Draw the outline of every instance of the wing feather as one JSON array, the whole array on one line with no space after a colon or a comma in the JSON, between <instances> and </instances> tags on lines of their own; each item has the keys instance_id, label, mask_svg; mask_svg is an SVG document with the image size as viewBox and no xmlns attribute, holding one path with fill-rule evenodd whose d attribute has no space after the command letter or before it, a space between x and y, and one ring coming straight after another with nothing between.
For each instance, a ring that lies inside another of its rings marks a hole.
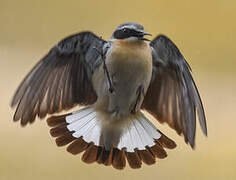
<instances>
[{"instance_id":1,"label":"wing feather","mask_svg":"<svg viewBox=\"0 0 236 180\"><path fill-rule=\"evenodd\" d=\"M64 109L68 109L78 104L85 105L94 103L96 99L96 94L93 89L91 81L92 75L96 67L98 67L102 62L100 57L93 48L95 47L98 49L102 50L105 43L105 41L99 38L94 34L90 32L82 32L68 37L64 39L51 49L47 55L39 61L24 79L16 91L11 103L11 107L17 106L13 120L16 121L21 120L21 124L25 125L29 122L33 123L37 115L38 117L43 118L48 114L59 112Z\"/></svg>"},{"instance_id":2,"label":"wing feather","mask_svg":"<svg viewBox=\"0 0 236 180\"><path fill-rule=\"evenodd\" d=\"M198 118L202 129L205 135L207 135L207 130L206 123L205 114L200 96L195 83L192 77L191 73L191 69L189 65L186 61L181 53L174 43L164 35L158 35L152 42L151 40L150 46L152 47L153 61L153 70L152 79L143 103L142 107L148 111L162 123L164 122L168 123L171 128L175 129L178 134L183 134L187 144L188 142L193 148L195 144L196 118L196 113L198 114Z\"/></svg>"}]
</instances>

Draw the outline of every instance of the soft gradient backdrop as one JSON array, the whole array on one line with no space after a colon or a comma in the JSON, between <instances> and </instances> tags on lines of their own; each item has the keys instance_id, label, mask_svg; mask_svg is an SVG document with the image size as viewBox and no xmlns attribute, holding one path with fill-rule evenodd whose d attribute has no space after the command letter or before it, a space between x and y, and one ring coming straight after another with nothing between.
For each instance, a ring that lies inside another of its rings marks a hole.
<instances>
[{"instance_id":1,"label":"soft gradient backdrop","mask_svg":"<svg viewBox=\"0 0 236 180\"><path fill-rule=\"evenodd\" d=\"M235 38L236 26L236 0L218 0L210 1L200 0L196 1L182 0L175 1L165 0L141 0L130 1L126 0L112 1L100 0L96 1L82 0L71 1L45 0L36 1L26 0L0 0L0 102L0 176L1 180L27 179L62 180L82 179L86 180L95 179L111 180L124 179L148 180L157 179L205 180L214 179L225 180L236 179L236 74L235 70L236 66L235 58L236 54ZM170 37L178 46L192 67L195 80L199 88L206 112L209 136L205 139L198 125L196 140L196 148L193 152L190 147L184 143L183 137L178 137L176 133L165 125L156 124L164 133L176 141L178 145L176 149L168 151L168 157L164 160L160 160L154 165L150 166L144 165L140 170L132 170L128 166L122 171L118 171L112 168L95 164L87 165L80 160L80 156L74 156L66 152L65 148L58 148L48 133L49 129L44 120L38 120L32 125L22 129L19 123L13 123L12 118L14 111L8 106L15 90L25 75L40 58L46 54L49 49L60 40L70 34L84 30L91 30L107 39L118 25L127 21L133 21L143 24L147 31L155 35L162 33Z\"/></svg>"}]
</instances>

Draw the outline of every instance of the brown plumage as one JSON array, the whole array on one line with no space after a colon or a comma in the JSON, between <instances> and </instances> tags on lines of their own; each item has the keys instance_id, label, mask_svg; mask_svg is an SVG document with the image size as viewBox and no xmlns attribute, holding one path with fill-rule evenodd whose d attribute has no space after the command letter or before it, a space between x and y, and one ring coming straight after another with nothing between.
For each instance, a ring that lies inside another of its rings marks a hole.
<instances>
[{"instance_id":1,"label":"brown plumage","mask_svg":"<svg viewBox=\"0 0 236 180\"><path fill-rule=\"evenodd\" d=\"M164 147L170 149L174 149L176 147L176 143L162 133L160 134L162 134L160 138L155 141L157 141Z\"/></svg>"},{"instance_id":2,"label":"brown plumage","mask_svg":"<svg viewBox=\"0 0 236 180\"><path fill-rule=\"evenodd\" d=\"M68 132L64 134L57 138L56 138L55 142L56 141L57 146L64 146L68 144L76 139L74 136L73 137L71 132Z\"/></svg>"},{"instance_id":3,"label":"brown plumage","mask_svg":"<svg viewBox=\"0 0 236 180\"><path fill-rule=\"evenodd\" d=\"M138 154L140 158L145 164L150 165L155 163L155 158L147 149L145 150L138 150Z\"/></svg>"},{"instance_id":4,"label":"brown plumage","mask_svg":"<svg viewBox=\"0 0 236 180\"><path fill-rule=\"evenodd\" d=\"M113 156L112 166L116 169L124 169L124 168L126 164L125 153L125 149L120 150L116 148L115 147L114 158Z\"/></svg>"},{"instance_id":5,"label":"brown plumage","mask_svg":"<svg viewBox=\"0 0 236 180\"><path fill-rule=\"evenodd\" d=\"M114 148L113 147L110 151L106 151L104 147L101 147L100 146L101 150L97 157L97 161L99 164L103 164L107 166L111 165L112 163L113 152Z\"/></svg>"},{"instance_id":6,"label":"brown plumage","mask_svg":"<svg viewBox=\"0 0 236 180\"><path fill-rule=\"evenodd\" d=\"M81 136L79 139L77 139L70 144L67 148L67 151L73 154L74 155L76 155L82 152L87 149L88 145L88 143L83 140Z\"/></svg>"},{"instance_id":7,"label":"brown plumage","mask_svg":"<svg viewBox=\"0 0 236 180\"><path fill-rule=\"evenodd\" d=\"M53 127L57 126L58 125L62 125L60 124L65 123L65 117L69 115L71 115L71 113L67 113L69 114L66 114L58 116L51 116L51 117L47 119L47 122L48 126Z\"/></svg>"},{"instance_id":8,"label":"brown plumage","mask_svg":"<svg viewBox=\"0 0 236 180\"><path fill-rule=\"evenodd\" d=\"M82 159L84 162L89 164L90 163L96 162L97 160L98 147L96 146L92 143L90 143L90 144L86 150L85 151L82 157Z\"/></svg>"},{"instance_id":9,"label":"brown plumage","mask_svg":"<svg viewBox=\"0 0 236 180\"><path fill-rule=\"evenodd\" d=\"M148 148L150 152L152 152L153 155L156 155L154 156L160 159L162 159L166 157L167 157L167 153L166 152L161 145L157 142L155 142L157 143L153 146L149 148Z\"/></svg>"},{"instance_id":10,"label":"brown plumage","mask_svg":"<svg viewBox=\"0 0 236 180\"><path fill-rule=\"evenodd\" d=\"M61 135L66 134L64 133L68 132L68 130L66 124L66 123L62 124L61 126L57 126L57 127L51 129L50 132L51 136L55 137L59 137Z\"/></svg>"},{"instance_id":11,"label":"brown plumage","mask_svg":"<svg viewBox=\"0 0 236 180\"><path fill-rule=\"evenodd\" d=\"M136 150L134 151L136 152L126 152L126 157L130 167L134 169L136 169L141 168L142 162Z\"/></svg>"}]
</instances>

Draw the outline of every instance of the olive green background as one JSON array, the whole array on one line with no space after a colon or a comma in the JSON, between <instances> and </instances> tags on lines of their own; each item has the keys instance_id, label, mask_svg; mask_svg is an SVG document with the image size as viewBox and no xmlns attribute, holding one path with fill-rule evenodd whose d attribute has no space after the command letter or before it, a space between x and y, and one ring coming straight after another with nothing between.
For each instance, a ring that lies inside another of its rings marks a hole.
<instances>
[{"instance_id":1,"label":"olive green background","mask_svg":"<svg viewBox=\"0 0 236 180\"><path fill-rule=\"evenodd\" d=\"M70 1L43 0L39 1L21 0L0 0L0 102L0 180L25 179L44 179L69 180L110 179L114 180L121 179L151 180L156 179L206 180L213 179L236 179L236 74L235 70L236 66L235 58L236 52L235 40L236 24L236 1L232 0L198 1L181 0L175 1L165 0L107 1L103 0L97 1L82 0ZM14 111L9 106L12 95L22 79L37 61L55 44L61 39L70 34L84 30L90 30L107 40L115 28L120 24L128 21L133 21L143 24L148 32L155 36L160 33L165 34L177 44L193 69L193 75L198 86L205 107L209 134L207 138L204 137L198 125L196 140L196 147L194 151L184 143L183 137L180 137L166 125L162 125L154 120L155 124L168 136L177 142L178 146L173 150L168 150L168 157L163 160L158 160L156 164L151 166L144 165L138 170L132 170L128 166L122 171L96 164L87 165L80 160L80 156L74 156L66 152L65 148L58 148L48 133L49 129L44 121L37 120L33 125L21 128L19 123L13 123L12 118Z\"/></svg>"}]
</instances>

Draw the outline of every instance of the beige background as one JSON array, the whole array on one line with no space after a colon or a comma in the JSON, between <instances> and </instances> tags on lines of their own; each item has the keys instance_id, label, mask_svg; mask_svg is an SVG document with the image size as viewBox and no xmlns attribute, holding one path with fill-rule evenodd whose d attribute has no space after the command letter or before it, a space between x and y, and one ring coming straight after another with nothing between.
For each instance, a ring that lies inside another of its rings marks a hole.
<instances>
[{"instance_id":1,"label":"beige background","mask_svg":"<svg viewBox=\"0 0 236 180\"><path fill-rule=\"evenodd\" d=\"M236 95L236 75L235 71L236 65L235 59L236 51L235 41L236 23L236 4L234 0L197 1L181 0L176 1L158 0L129 1L125 0L115 1L84 1L80 0L72 1L54 1L43 0L39 1L21 0L0 0L0 101L0 113L1 117L0 126L0 179L6 180L11 179L55 179L59 180L82 179L128 179L149 180L156 179L179 179L184 180L213 179L236 179ZM118 25L127 21L134 21L143 24L147 31L155 35L162 33L168 35L178 46L192 67L194 76L202 97L206 112L209 135L206 139L198 127L196 141L197 145L194 151L183 142L183 138L177 136L175 132L165 125L155 124L167 135L176 141L179 146L174 150L168 151L168 157L164 160L160 160L153 166L144 166L138 170L132 170L128 167L121 171L95 164L89 165L85 164L80 160L80 156L73 156L65 151L65 148L58 148L49 134L45 120L39 120L31 126L22 129L18 123L13 123L12 118L14 111L9 106L12 95L22 79L37 61L58 41L69 34L85 30L91 30L107 39Z\"/></svg>"}]
</instances>

